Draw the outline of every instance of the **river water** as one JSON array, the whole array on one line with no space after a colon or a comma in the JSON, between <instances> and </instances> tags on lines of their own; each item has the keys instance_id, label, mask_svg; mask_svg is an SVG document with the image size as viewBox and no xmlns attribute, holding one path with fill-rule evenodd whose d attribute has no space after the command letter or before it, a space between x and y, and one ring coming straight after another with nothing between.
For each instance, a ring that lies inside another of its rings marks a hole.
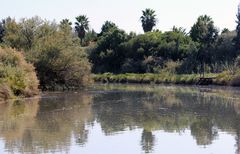
<instances>
[{"instance_id":1,"label":"river water","mask_svg":"<svg viewBox=\"0 0 240 154\"><path fill-rule=\"evenodd\" d=\"M8 102L0 104L0 153L50 153L97 154L130 154L159 153L174 154L178 153L185 154L229 154L240 153L240 90L235 88L217 87L201 87L137 85L96 85L86 90L76 92L55 92L43 93L41 97Z\"/></svg>"}]
</instances>

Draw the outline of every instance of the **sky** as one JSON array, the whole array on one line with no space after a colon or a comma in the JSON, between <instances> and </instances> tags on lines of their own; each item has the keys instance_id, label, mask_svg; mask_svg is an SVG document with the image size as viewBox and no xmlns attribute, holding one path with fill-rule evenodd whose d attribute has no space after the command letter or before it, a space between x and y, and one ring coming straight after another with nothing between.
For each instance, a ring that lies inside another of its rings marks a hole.
<instances>
[{"instance_id":1,"label":"sky","mask_svg":"<svg viewBox=\"0 0 240 154\"><path fill-rule=\"evenodd\" d=\"M219 30L226 28L233 30L235 29L236 25L235 21L239 0L1 0L0 19L3 19L9 16L18 20L22 18L29 18L37 15L44 19L51 20L55 20L58 22L66 18L70 19L74 24L75 20L75 17L79 15L87 15L90 22L90 27L99 32L104 21L109 20L117 24L120 28L125 30L128 32L133 31L139 33L143 33L139 17L142 15L142 10L148 8L155 9L158 21L156 28L162 31L169 31L174 25L178 27L183 27L189 30L196 21L198 16L206 14L211 16Z\"/></svg>"}]
</instances>

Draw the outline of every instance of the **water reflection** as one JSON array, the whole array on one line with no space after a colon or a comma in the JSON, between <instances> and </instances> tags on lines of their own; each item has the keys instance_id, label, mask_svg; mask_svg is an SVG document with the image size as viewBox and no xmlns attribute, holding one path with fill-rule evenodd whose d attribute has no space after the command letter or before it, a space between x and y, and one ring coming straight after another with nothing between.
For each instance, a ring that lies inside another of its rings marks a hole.
<instances>
[{"instance_id":1,"label":"water reflection","mask_svg":"<svg viewBox=\"0 0 240 154\"><path fill-rule=\"evenodd\" d=\"M219 135L224 132L231 135L235 136L235 149L236 153L240 152L240 90L222 90L218 88L208 89L204 88L184 87L160 86L120 85L99 85L87 91L76 93L51 93L43 95L42 99L37 98L24 100L12 101L0 104L0 140L3 140L5 150L10 153L18 152L25 153L69 152L74 147L84 148L95 140L101 145L101 141L96 138L89 140L90 132L95 129L95 125L100 125L102 132L106 137L111 136L117 137L119 135L138 129L142 130L139 138L133 139L138 141L140 149L146 153L154 153L156 149L158 138L153 132L160 131L170 133L178 133L184 142L185 138L185 131L189 131L198 146L208 148L214 141L219 139ZM124 140L121 143L131 144Z\"/></svg>"},{"instance_id":2,"label":"water reflection","mask_svg":"<svg viewBox=\"0 0 240 154\"><path fill-rule=\"evenodd\" d=\"M57 98L54 96L46 96L50 98L43 98L39 104L39 99L32 99L25 102L21 101L9 102L5 104L1 104L0 107L1 112L0 117L0 138L3 138L5 143L5 149L9 152L18 152L22 153L26 152L35 153L39 153L55 151L63 151L67 152L71 143L72 136L80 144L85 144L87 141L88 132L85 128L85 125L93 121L91 109L91 96L83 94L76 95L67 94L63 95L59 95Z\"/></svg>"},{"instance_id":3,"label":"water reflection","mask_svg":"<svg viewBox=\"0 0 240 154\"><path fill-rule=\"evenodd\" d=\"M155 137L152 133L151 131L148 131L144 129L142 133L141 143L142 149L142 150L146 152L144 153L149 153L153 151L154 146L155 142Z\"/></svg>"}]
</instances>

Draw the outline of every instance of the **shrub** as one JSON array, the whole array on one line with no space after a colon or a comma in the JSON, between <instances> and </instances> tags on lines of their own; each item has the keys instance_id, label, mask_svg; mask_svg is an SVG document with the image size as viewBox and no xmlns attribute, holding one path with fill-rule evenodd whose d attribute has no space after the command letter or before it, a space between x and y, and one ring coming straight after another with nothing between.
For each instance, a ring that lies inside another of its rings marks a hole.
<instances>
[{"instance_id":1,"label":"shrub","mask_svg":"<svg viewBox=\"0 0 240 154\"><path fill-rule=\"evenodd\" d=\"M35 68L30 64L26 62L23 56L20 52L15 51L14 49L8 48L0 48L0 98L3 99L8 99L12 97L13 95L17 96L21 96L20 95L29 97L35 95L39 93L38 87L38 83L39 83L35 72Z\"/></svg>"},{"instance_id":2,"label":"shrub","mask_svg":"<svg viewBox=\"0 0 240 154\"><path fill-rule=\"evenodd\" d=\"M53 89L57 87L66 88L79 87L87 84L91 81L90 76L91 65L88 61L87 56L85 53L84 49L80 48L79 43L79 39L72 33L72 29L69 23L65 23L57 24L58 23L43 20L38 17L34 17L30 19L23 19L18 23L14 20L9 20L6 24L6 34L4 38L5 44L12 47L20 50L24 50L24 54L27 61L33 63L36 68L37 74L40 81L41 87L47 89ZM18 90L18 86L22 86L22 82L18 79L18 83L13 84ZM22 74L19 71L16 75Z\"/></svg>"},{"instance_id":3,"label":"shrub","mask_svg":"<svg viewBox=\"0 0 240 154\"><path fill-rule=\"evenodd\" d=\"M65 39L62 35L58 32L47 36L37 43L37 45L29 52L32 52L33 58L30 59L36 67L42 88L47 89L55 88L58 86L69 88L74 87L74 88L82 86L89 84L91 80L90 81L91 66L88 60L84 50L79 47L73 40L68 45L65 41Z\"/></svg>"}]
</instances>

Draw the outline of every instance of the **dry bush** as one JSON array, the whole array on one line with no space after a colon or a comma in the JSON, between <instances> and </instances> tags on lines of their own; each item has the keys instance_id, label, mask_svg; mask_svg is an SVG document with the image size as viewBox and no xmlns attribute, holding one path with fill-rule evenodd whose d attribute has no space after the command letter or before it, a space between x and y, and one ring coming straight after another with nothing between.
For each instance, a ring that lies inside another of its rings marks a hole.
<instances>
[{"instance_id":1,"label":"dry bush","mask_svg":"<svg viewBox=\"0 0 240 154\"><path fill-rule=\"evenodd\" d=\"M19 52L13 49L9 48L0 48L0 97L4 99L8 99L9 98L13 95L18 96L25 96L29 97L35 95L39 93L38 86L39 83L33 65L26 62L23 55Z\"/></svg>"}]
</instances>

